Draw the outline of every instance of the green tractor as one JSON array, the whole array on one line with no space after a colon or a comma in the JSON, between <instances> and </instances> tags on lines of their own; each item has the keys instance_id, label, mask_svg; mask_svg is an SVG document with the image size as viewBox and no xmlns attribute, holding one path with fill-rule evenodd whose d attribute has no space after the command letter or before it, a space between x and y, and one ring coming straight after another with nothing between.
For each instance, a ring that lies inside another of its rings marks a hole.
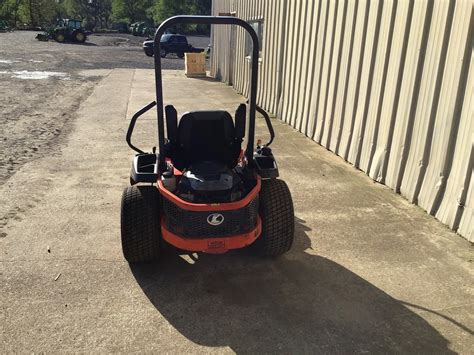
<instances>
[{"instance_id":1,"label":"green tractor","mask_svg":"<svg viewBox=\"0 0 474 355\"><path fill-rule=\"evenodd\" d=\"M145 22L135 22L137 23L133 23L130 28L131 32L134 36L141 36L143 32L145 27L146 27Z\"/></svg>"},{"instance_id":2,"label":"green tractor","mask_svg":"<svg viewBox=\"0 0 474 355\"><path fill-rule=\"evenodd\" d=\"M36 38L39 40L47 41L51 38L60 43L63 43L67 41L82 43L86 41L87 37L86 32L82 26L82 21L73 19L62 19L57 22L56 26L48 30L42 34L38 34Z\"/></svg>"},{"instance_id":3,"label":"green tractor","mask_svg":"<svg viewBox=\"0 0 474 355\"><path fill-rule=\"evenodd\" d=\"M135 36L150 37L154 34L155 28L153 25L150 25L145 22L141 21L142 22L138 22L131 24L130 28L130 32Z\"/></svg>"},{"instance_id":4,"label":"green tractor","mask_svg":"<svg viewBox=\"0 0 474 355\"><path fill-rule=\"evenodd\" d=\"M150 26L145 28L143 35L144 36L148 38L153 38L154 35L156 31L156 27L152 26Z\"/></svg>"}]
</instances>

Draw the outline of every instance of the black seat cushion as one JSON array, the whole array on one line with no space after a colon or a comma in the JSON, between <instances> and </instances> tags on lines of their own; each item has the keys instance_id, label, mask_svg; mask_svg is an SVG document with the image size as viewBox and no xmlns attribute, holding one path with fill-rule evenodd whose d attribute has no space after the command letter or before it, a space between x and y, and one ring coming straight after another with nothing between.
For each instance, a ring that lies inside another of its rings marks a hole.
<instances>
[{"instance_id":1,"label":"black seat cushion","mask_svg":"<svg viewBox=\"0 0 474 355\"><path fill-rule=\"evenodd\" d=\"M196 162L205 161L212 161L222 163L230 168L234 168L237 163L241 148L242 138L236 136L234 123L229 113L225 111L220 110L218 111L195 111L186 113L182 116L178 126L177 140L173 154L173 161L175 166L181 170Z\"/></svg>"}]
</instances>

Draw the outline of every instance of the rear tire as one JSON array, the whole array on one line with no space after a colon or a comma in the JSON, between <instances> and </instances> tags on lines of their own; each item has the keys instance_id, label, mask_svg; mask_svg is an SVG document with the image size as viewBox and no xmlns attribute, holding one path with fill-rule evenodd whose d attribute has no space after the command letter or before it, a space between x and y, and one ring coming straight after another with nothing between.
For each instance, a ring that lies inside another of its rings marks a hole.
<instances>
[{"instance_id":1,"label":"rear tire","mask_svg":"<svg viewBox=\"0 0 474 355\"><path fill-rule=\"evenodd\" d=\"M177 55L177 57L181 59L184 58L184 53L182 52L178 52Z\"/></svg>"},{"instance_id":2,"label":"rear tire","mask_svg":"<svg viewBox=\"0 0 474 355\"><path fill-rule=\"evenodd\" d=\"M160 54L161 58L165 58L167 54L167 51L164 49L160 49Z\"/></svg>"},{"instance_id":3,"label":"rear tire","mask_svg":"<svg viewBox=\"0 0 474 355\"><path fill-rule=\"evenodd\" d=\"M79 31L77 31L74 35L75 40L79 43L84 43L86 40L86 36L83 32Z\"/></svg>"},{"instance_id":4,"label":"rear tire","mask_svg":"<svg viewBox=\"0 0 474 355\"><path fill-rule=\"evenodd\" d=\"M283 180L273 179L269 180L263 180L259 198L259 210L262 221L262 233L253 245L259 255L266 256L276 257L290 250L294 239L294 209L290 191L287 185Z\"/></svg>"},{"instance_id":5,"label":"rear tire","mask_svg":"<svg viewBox=\"0 0 474 355\"><path fill-rule=\"evenodd\" d=\"M121 232L122 248L125 259L130 263L151 261L158 259L160 251L161 237L160 204L160 195L155 186L132 186L125 189L122 196L121 211Z\"/></svg>"}]
</instances>

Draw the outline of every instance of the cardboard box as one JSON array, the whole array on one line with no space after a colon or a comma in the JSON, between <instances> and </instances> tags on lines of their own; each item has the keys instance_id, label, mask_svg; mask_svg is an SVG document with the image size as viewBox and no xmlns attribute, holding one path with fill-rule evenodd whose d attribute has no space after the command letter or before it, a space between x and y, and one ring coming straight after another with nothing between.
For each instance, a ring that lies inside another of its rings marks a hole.
<instances>
[{"instance_id":1,"label":"cardboard box","mask_svg":"<svg viewBox=\"0 0 474 355\"><path fill-rule=\"evenodd\" d=\"M206 57L204 53L185 53L185 75L189 77L195 77L206 76Z\"/></svg>"}]
</instances>

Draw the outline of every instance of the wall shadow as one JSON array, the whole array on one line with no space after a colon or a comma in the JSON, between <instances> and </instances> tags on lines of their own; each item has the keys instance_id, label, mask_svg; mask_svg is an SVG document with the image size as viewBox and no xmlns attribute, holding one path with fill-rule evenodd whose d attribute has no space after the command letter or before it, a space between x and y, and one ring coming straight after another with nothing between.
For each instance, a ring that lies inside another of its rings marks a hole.
<instances>
[{"instance_id":1,"label":"wall shadow","mask_svg":"<svg viewBox=\"0 0 474 355\"><path fill-rule=\"evenodd\" d=\"M309 229L302 220L296 219L296 241L291 252L276 260L256 258L246 251L234 252L219 256L201 254L188 262L176 253L167 254L159 263L143 265L131 265L132 272L143 291L163 317L185 337L197 344L214 347L228 346L237 353L271 353L275 352L296 353L322 352L327 353L369 352L426 353L450 353L447 340L423 319L384 292L344 267L326 258L309 254L306 250L311 249L311 243L306 233Z\"/></svg>"},{"instance_id":2,"label":"wall shadow","mask_svg":"<svg viewBox=\"0 0 474 355\"><path fill-rule=\"evenodd\" d=\"M202 81L211 82L220 83L220 81L212 77L206 76L197 76L193 77L189 77L189 79L198 80Z\"/></svg>"}]
</instances>

